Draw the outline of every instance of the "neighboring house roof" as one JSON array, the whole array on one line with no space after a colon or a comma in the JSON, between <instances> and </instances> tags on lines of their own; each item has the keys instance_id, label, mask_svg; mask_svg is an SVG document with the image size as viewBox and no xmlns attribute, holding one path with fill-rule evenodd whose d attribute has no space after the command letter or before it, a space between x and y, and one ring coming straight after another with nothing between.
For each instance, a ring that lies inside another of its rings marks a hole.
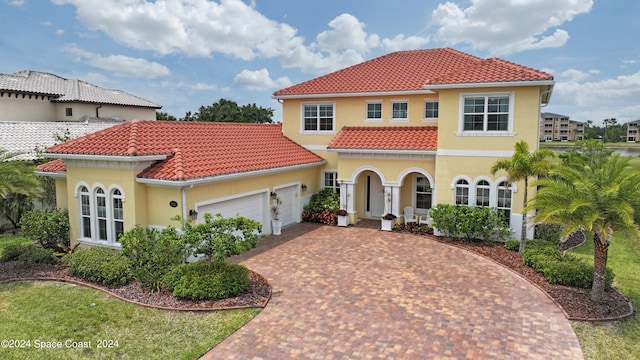
<instances>
[{"instance_id":1,"label":"neighboring house roof","mask_svg":"<svg viewBox=\"0 0 640 360\"><path fill-rule=\"evenodd\" d=\"M158 109L163 106L120 90L110 89L103 88L77 79L67 79L54 74L29 70L25 70L11 74L0 74L0 92L8 92L40 95L53 97L52 102L72 102L105 104L140 107L154 108Z\"/></svg>"},{"instance_id":2,"label":"neighboring house roof","mask_svg":"<svg viewBox=\"0 0 640 360\"><path fill-rule=\"evenodd\" d=\"M542 112L541 114L541 118L548 118L546 117L555 118L569 118L569 116L565 115L558 114L549 112Z\"/></svg>"},{"instance_id":3,"label":"neighboring house roof","mask_svg":"<svg viewBox=\"0 0 640 360\"><path fill-rule=\"evenodd\" d=\"M300 96L375 93L400 92L415 92L441 88L477 85L531 82L543 82L553 85L553 75L497 58L482 59L450 48L431 49L394 52L308 81L274 92L274 98L283 98Z\"/></svg>"},{"instance_id":4,"label":"neighboring house roof","mask_svg":"<svg viewBox=\"0 0 640 360\"><path fill-rule=\"evenodd\" d=\"M37 157L36 149L42 151L51 146L55 145L57 141L56 135L63 138L67 136L71 138L75 138L113 126L121 122L90 121L92 122L0 122L0 149L6 150L10 152L16 152L23 153L13 158L16 160L35 160Z\"/></svg>"},{"instance_id":5,"label":"neighboring house roof","mask_svg":"<svg viewBox=\"0 0 640 360\"><path fill-rule=\"evenodd\" d=\"M304 165L318 165L324 163L324 159L294 142L283 135L281 124L262 124L134 120L76 139L52 147L46 150L50 157L71 158L112 159L127 159L132 160L138 157L163 155L156 162L138 174L138 178L173 181L180 181ZM55 162L40 165L38 171L61 172L60 164Z\"/></svg>"},{"instance_id":6,"label":"neighboring house roof","mask_svg":"<svg viewBox=\"0 0 640 360\"><path fill-rule=\"evenodd\" d=\"M408 127L343 127L327 147L327 149L336 151L343 150L396 150L419 151L437 151L437 127Z\"/></svg>"}]
</instances>

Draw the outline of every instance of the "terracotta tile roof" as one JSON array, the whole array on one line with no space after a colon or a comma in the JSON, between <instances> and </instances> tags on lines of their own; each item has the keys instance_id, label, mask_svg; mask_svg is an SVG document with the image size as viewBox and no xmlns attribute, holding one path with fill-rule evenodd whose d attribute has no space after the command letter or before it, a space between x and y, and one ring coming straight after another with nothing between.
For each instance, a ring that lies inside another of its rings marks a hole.
<instances>
[{"instance_id":1,"label":"terracotta tile roof","mask_svg":"<svg viewBox=\"0 0 640 360\"><path fill-rule=\"evenodd\" d=\"M160 105L139 97L120 90L110 89L103 88L77 79L68 79L54 74L29 70L25 70L11 74L0 74L0 91L43 95L47 95L53 97L52 102L76 102L120 105L153 108L162 108Z\"/></svg>"},{"instance_id":2,"label":"terracotta tile roof","mask_svg":"<svg viewBox=\"0 0 640 360\"><path fill-rule=\"evenodd\" d=\"M437 149L437 127L343 127L327 147L330 150L342 150L346 149L363 150L411 150L428 151Z\"/></svg>"},{"instance_id":3,"label":"terracotta tile roof","mask_svg":"<svg viewBox=\"0 0 640 360\"><path fill-rule=\"evenodd\" d=\"M520 81L553 80L552 75L520 65L496 58L484 59L449 48L432 49L394 52L281 90L274 93L274 97L281 97L301 95L358 93L415 91L424 90L426 85L435 85L470 83L495 83Z\"/></svg>"},{"instance_id":4,"label":"terracotta tile roof","mask_svg":"<svg viewBox=\"0 0 640 360\"><path fill-rule=\"evenodd\" d=\"M94 156L104 155L130 157L150 155L168 155L166 159L156 163L141 172L137 177L167 180L185 180L307 164L322 163L323 159L284 136L280 124L255 124L134 120L48 148L46 152L54 154L70 154ZM47 167L38 167L42 172Z\"/></svg>"},{"instance_id":5,"label":"terracotta tile roof","mask_svg":"<svg viewBox=\"0 0 640 360\"><path fill-rule=\"evenodd\" d=\"M57 160L50 161L46 163L39 165L37 168L38 171L47 172L62 172L66 171L66 168L64 162L60 159L55 159Z\"/></svg>"}]
</instances>

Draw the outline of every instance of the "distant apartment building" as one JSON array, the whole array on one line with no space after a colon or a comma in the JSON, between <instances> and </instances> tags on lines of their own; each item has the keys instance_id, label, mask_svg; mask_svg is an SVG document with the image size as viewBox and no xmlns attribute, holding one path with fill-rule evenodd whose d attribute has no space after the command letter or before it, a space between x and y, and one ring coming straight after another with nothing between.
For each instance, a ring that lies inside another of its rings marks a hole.
<instances>
[{"instance_id":1,"label":"distant apartment building","mask_svg":"<svg viewBox=\"0 0 640 360\"><path fill-rule=\"evenodd\" d=\"M626 136L627 142L635 142L640 141L638 137L638 128L640 124L640 120L635 120L626 123Z\"/></svg>"},{"instance_id":2,"label":"distant apartment building","mask_svg":"<svg viewBox=\"0 0 640 360\"><path fill-rule=\"evenodd\" d=\"M542 112L539 129L539 137L540 141L570 141L581 140L584 138L585 126L583 122L571 120L569 116L546 112Z\"/></svg>"}]
</instances>

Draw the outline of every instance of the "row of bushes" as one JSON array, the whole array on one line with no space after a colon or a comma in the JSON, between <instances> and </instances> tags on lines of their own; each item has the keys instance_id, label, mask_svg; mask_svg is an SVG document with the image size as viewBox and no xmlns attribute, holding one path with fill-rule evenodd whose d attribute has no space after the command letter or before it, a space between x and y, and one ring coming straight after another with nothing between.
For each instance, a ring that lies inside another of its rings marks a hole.
<instances>
[{"instance_id":1,"label":"row of bushes","mask_svg":"<svg viewBox=\"0 0 640 360\"><path fill-rule=\"evenodd\" d=\"M531 267L542 274L549 283L573 287L584 288L591 288L593 281L594 266L588 263L582 259L572 254L563 255L560 251L557 242L546 241L542 240L537 240L533 241L528 241L522 259L524 264ZM614 278L614 272L608 267L605 282L607 288L611 288ZM513 246L517 251L517 247Z\"/></svg>"},{"instance_id":2,"label":"row of bushes","mask_svg":"<svg viewBox=\"0 0 640 360\"><path fill-rule=\"evenodd\" d=\"M304 208L302 215L302 221L309 222L315 222L330 225L337 225L337 216L335 212L340 209L340 203L339 194L334 190L330 188L326 188L312 195L308 204Z\"/></svg>"},{"instance_id":3,"label":"row of bushes","mask_svg":"<svg viewBox=\"0 0 640 360\"><path fill-rule=\"evenodd\" d=\"M459 206L444 204L440 204L430 210L430 215L432 219L432 226L440 231L444 236L456 239L485 240L500 241L504 241L510 237L510 229L502 213L497 209L493 207L475 207Z\"/></svg>"},{"instance_id":4,"label":"row of bushes","mask_svg":"<svg viewBox=\"0 0 640 360\"><path fill-rule=\"evenodd\" d=\"M40 246L33 244L12 244L5 247L0 258L0 262L4 262L15 261L23 265L53 264L56 260L52 249L46 249Z\"/></svg>"}]
</instances>

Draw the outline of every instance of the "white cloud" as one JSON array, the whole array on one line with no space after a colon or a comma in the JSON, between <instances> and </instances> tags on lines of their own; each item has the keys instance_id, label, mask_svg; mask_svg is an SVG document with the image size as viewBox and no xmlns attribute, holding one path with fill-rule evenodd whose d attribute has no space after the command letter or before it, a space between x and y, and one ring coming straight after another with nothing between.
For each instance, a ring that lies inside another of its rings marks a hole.
<instances>
[{"instance_id":1,"label":"white cloud","mask_svg":"<svg viewBox=\"0 0 640 360\"><path fill-rule=\"evenodd\" d=\"M573 82L579 82L584 80L590 77L591 74L578 70L574 69L570 69L565 71L560 74L561 77L568 78L568 81Z\"/></svg>"},{"instance_id":2,"label":"white cloud","mask_svg":"<svg viewBox=\"0 0 640 360\"><path fill-rule=\"evenodd\" d=\"M134 58L122 55L113 55L105 56L84 50L72 44L65 47L63 50L76 55L80 58L86 60L90 66L109 71L119 76L152 79L159 77L171 75L171 71L165 66L156 62L151 62L141 58Z\"/></svg>"},{"instance_id":3,"label":"white cloud","mask_svg":"<svg viewBox=\"0 0 640 360\"><path fill-rule=\"evenodd\" d=\"M12 0L8 1L9 5L15 6L19 7L24 5L26 2L26 0Z\"/></svg>"},{"instance_id":4,"label":"white cloud","mask_svg":"<svg viewBox=\"0 0 640 360\"><path fill-rule=\"evenodd\" d=\"M59 29L55 31L55 34L59 36L60 36L64 35L65 31L64 29Z\"/></svg>"},{"instance_id":5,"label":"white cloud","mask_svg":"<svg viewBox=\"0 0 640 360\"><path fill-rule=\"evenodd\" d=\"M527 50L546 48L555 48L563 46L569 38L568 31L556 28L571 20L577 15L590 12L593 5L593 0L568 0L564 1L550 0L471 0L471 6L464 8L450 1L440 5L432 12L432 23L437 27L436 38L444 43L453 45L461 43L465 43L477 49L499 56Z\"/></svg>"},{"instance_id":6,"label":"white cloud","mask_svg":"<svg viewBox=\"0 0 640 360\"><path fill-rule=\"evenodd\" d=\"M267 18L257 10L253 1L247 4L241 0L223 0L217 1L195 0L172 1L168 0L146 1L120 0L51 0L58 5L70 4L75 7L78 20L92 33L103 33L118 43L138 50L151 51L158 55L183 54L192 57L210 57L219 54L248 61L258 58L278 58L284 68L296 67L304 72L316 74L332 71L361 62L370 50L384 46L388 51L421 47L429 41L425 38L399 35L392 39L381 39L378 35L365 32L365 25L351 14L340 14L327 24L329 29L320 33L308 44L291 25Z\"/></svg>"},{"instance_id":7,"label":"white cloud","mask_svg":"<svg viewBox=\"0 0 640 360\"><path fill-rule=\"evenodd\" d=\"M637 104L637 100L640 96L640 71L629 75L622 75L615 78L605 79L599 81L583 82L570 80L565 82L559 80L555 86L552 98L552 104L560 104L569 109L578 109L572 117L578 119L600 120L606 118L617 117L620 123L640 118L640 105L628 105Z\"/></svg>"},{"instance_id":8,"label":"white cloud","mask_svg":"<svg viewBox=\"0 0 640 360\"><path fill-rule=\"evenodd\" d=\"M281 77L277 79L271 79L268 69L264 68L256 71L244 70L235 76L234 80L234 84L242 88L253 91L262 91L283 88L292 85L292 82L286 77Z\"/></svg>"}]
</instances>

